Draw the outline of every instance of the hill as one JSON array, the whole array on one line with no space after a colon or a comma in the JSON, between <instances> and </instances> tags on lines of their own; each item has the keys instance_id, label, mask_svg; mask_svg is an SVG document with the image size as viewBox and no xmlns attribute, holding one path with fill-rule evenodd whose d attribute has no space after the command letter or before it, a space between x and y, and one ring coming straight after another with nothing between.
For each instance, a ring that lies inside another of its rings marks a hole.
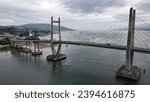
<instances>
[{"instance_id":1,"label":"hill","mask_svg":"<svg viewBox=\"0 0 150 102\"><path fill-rule=\"evenodd\" d=\"M41 24L27 24L16 26L0 26L0 34L9 33L14 35L23 36L29 36L29 33L31 30L32 34L38 35L49 34L51 27L51 25L49 24L43 23L39 23ZM63 26L61 26L60 30L63 31L72 31L74 30ZM58 26L54 25L53 27L54 31L54 32L56 31L57 33L58 29Z\"/></svg>"},{"instance_id":2,"label":"hill","mask_svg":"<svg viewBox=\"0 0 150 102\"><path fill-rule=\"evenodd\" d=\"M15 26L0 26L0 34L9 33L16 35L23 36L28 36L29 35L29 31L33 31L31 32L38 35L41 34L47 34L51 31L50 30L51 25L49 24L43 23L39 23L37 24L26 24L17 26L13 25ZM73 29L62 26L60 27L61 31L73 31ZM55 30L53 31L58 31L58 26L54 25L53 29Z\"/></svg>"},{"instance_id":3,"label":"hill","mask_svg":"<svg viewBox=\"0 0 150 102\"><path fill-rule=\"evenodd\" d=\"M28 24L17 26L17 27L25 29L34 30L39 30L46 31L50 30L51 25L49 24L44 23L41 23L37 24ZM61 31L72 31L73 29L62 26L61 27ZM58 28L55 24L53 29L55 30L53 31L58 31Z\"/></svg>"}]
</instances>

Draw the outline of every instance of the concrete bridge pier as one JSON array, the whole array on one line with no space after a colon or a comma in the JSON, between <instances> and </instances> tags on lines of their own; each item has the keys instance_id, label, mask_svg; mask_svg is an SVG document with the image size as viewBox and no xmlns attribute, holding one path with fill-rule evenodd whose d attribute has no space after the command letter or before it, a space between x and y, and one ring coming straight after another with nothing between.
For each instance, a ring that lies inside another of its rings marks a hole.
<instances>
[{"instance_id":1,"label":"concrete bridge pier","mask_svg":"<svg viewBox=\"0 0 150 102\"><path fill-rule=\"evenodd\" d=\"M24 49L24 53L26 53L27 54L32 52L32 51L29 46L30 46L30 42L24 42L25 48Z\"/></svg>"},{"instance_id":2,"label":"concrete bridge pier","mask_svg":"<svg viewBox=\"0 0 150 102\"><path fill-rule=\"evenodd\" d=\"M11 46L14 47L15 47L15 42L12 42Z\"/></svg>"},{"instance_id":3,"label":"concrete bridge pier","mask_svg":"<svg viewBox=\"0 0 150 102\"><path fill-rule=\"evenodd\" d=\"M11 46L14 47L15 43L14 45L14 42L11 42Z\"/></svg>"},{"instance_id":4,"label":"concrete bridge pier","mask_svg":"<svg viewBox=\"0 0 150 102\"><path fill-rule=\"evenodd\" d=\"M129 17L129 21L128 36L127 41L126 56L126 65L123 65L117 72L117 76L131 79L136 80L138 80L140 76L141 72L141 68L137 67L138 66L133 66L133 62L134 52L132 49L134 46L134 36L135 24L135 20L136 10L132 10L134 9L132 8L131 7Z\"/></svg>"},{"instance_id":5,"label":"concrete bridge pier","mask_svg":"<svg viewBox=\"0 0 150 102\"><path fill-rule=\"evenodd\" d=\"M59 37L59 41L61 41L61 37L60 24L61 20L60 22L60 18L59 16L58 21L54 21L52 16L51 18L51 45L52 55L48 55L47 58L48 61L55 61L59 60L66 59L66 55L65 54L61 54L61 50L62 44L60 43L59 42L57 50L55 47L56 47L56 44L54 44L54 33L53 24L56 23L58 24L58 29Z\"/></svg>"},{"instance_id":6,"label":"concrete bridge pier","mask_svg":"<svg viewBox=\"0 0 150 102\"><path fill-rule=\"evenodd\" d=\"M29 42L28 45L28 49L30 52L31 53L32 53L31 46L31 42Z\"/></svg>"},{"instance_id":7,"label":"concrete bridge pier","mask_svg":"<svg viewBox=\"0 0 150 102\"><path fill-rule=\"evenodd\" d=\"M16 41L15 43L15 47L18 47L18 43Z\"/></svg>"},{"instance_id":8,"label":"concrete bridge pier","mask_svg":"<svg viewBox=\"0 0 150 102\"><path fill-rule=\"evenodd\" d=\"M13 43L13 47L16 47L16 43L14 41Z\"/></svg>"},{"instance_id":9,"label":"concrete bridge pier","mask_svg":"<svg viewBox=\"0 0 150 102\"><path fill-rule=\"evenodd\" d=\"M18 48L20 52L21 50L21 46L20 42L16 42L18 43Z\"/></svg>"},{"instance_id":10,"label":"concrete bridge pier","mask_svg":"<svg viewBox=\"0 0 150 102\"><path fill-rule=\"evenodd\" d=\"M32 53L33 57L34 56L42 55L42 51L40 51L39 44L39 42L34 42L34 51Z\"/></svg>"},{"instance_id":11,"label":"concrete bridge pier","mask_svg":"<svg viewBox=\"0 0 150 102\"><path fill-rule=\"evenodd\" d=\"M18 49L19 46L18 42L16 42L16 46Z\"/></svg>"},{"instance_id":12,"label":"concrete bridge pier","mask_svg":"<svg viewBox=\"0 0 150 102\"><path fill-rule=\"evenodd\" d=\"M18 47L18 43L16 41L15 43L15 47L17 48Z\"/></svg>"},{"instance_id":13,"label":"concrete bridge pier","mask_svg":"<svg viewBox=\"0 0 150 102\"><path fill-rule=\"evenodd\" d=\"M20 50L22 53L23 51L23 42L19 42Z\"/></svg>"},{"instance_id":14,"label":"concrete bridge pier","mask_svg":"<svg viewBox=\"0 0 150 102\"><path fill-rule=\"evenodd\" d=\"M11 47L16 48L18 48L18 43L14 42L11 42Z\"/></svg>"},{"instance_id":15,"label":"concrete bridge pier","mask_svg":"<svg viewBox=\"0 0 150 102\"><path fill-rule=\"evenodd\" d=\"M21 46L21 42L17 42L17 50L20 52L22 52Z\"/></svg>"},{"instance_id":16,"label":"concrete bridge pier","mask_svg":"<svg viewBox=\"0 0 150 102\"><path fill-rule=\"evenodd\" d=\"M31 42L29 42L29 49L31 52Z\"/></svg>"},{"instance_id":17,"label":"concrete bridge pier","mask_svg":"<svg viewBox=\"0 0 150 102\"><path fill-rule=\"evenodd\" d=\"M18 51L20 49L20 45L19 42L16 42L17 46Z\"/></svg>"},{"instance_id":18,"label":"concrete bridge pier","mask_svg":"<svg viewBox=\"0 0 150 102\"><path fill-rule=\"evenodd\" d=\"M25 46L26 50L28 47L28 43L26 41Z\"/></svg>"}]
</instances>

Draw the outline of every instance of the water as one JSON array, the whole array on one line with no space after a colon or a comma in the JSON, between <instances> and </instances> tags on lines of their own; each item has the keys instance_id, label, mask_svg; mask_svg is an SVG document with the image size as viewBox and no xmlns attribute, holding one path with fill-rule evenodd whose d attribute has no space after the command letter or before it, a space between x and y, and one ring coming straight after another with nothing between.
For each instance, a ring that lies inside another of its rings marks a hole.
<instances>
[{"instance_id":1,"label":"water","mask_svg":"<svg viewBox=\"0 0 150 102\"><path fill-rule=\"evenodd\" d=\"M124 63L125 65L125 53L124 51L114 50L109 49L97 48L78 46L69 46L67 47L63 47L63 53L67 54L67 59L65 60L60 61L56 62L49 62L46 60L46 56L50 53L50 49L48 48L43 49L43 55L38 57L33 57L29 55L20 54L9 52L11 51L5 52L1 52L0 55L0 84L9 84L13 85L16 84L23 85L21 84L30 85L43 85L41 84L48 85L73 85L71 84L79 85L90 84L94 85L111 84L150 84L150 79L149 81L150 76L149 71L150 73L149 65L150 59L149 61L150 57L148 54L143 54L135 53L134 62L134 64L141 67L146 69L146 73L141 75L139 81L133 81L125 79L120 78L116 78L115 74L119 67L121 67Z\"/></svg>"},{"instance_id":2,"label":"water","mask_svg":"<svg viewBox=\"0 0 150 102\"><path fill-rule=\"evenodd\" d=\"M0 84L15 85L106 85L139 84L141 85L150 84L150 79L149 81L150 75L150 67L149 69L150 61L150 55L148 54L136 53L134 55L134 65L136 65L146 70L146 74L142 73L140 79L137 81L133 81L116 77L116 72L124 63L125 65L125 51L109 49L92 47L80 46L70 45L69 44L67 48L64 44L62 51L67 57L67 59L60 61L54 62L50 62L46 60L46 56L52 53L50 48L46 48L42 49L43 53L43 55L36 57L29 55L22 54L16 53L12 51L8 51L0 52Z\"/></svg>"}]
</instances>

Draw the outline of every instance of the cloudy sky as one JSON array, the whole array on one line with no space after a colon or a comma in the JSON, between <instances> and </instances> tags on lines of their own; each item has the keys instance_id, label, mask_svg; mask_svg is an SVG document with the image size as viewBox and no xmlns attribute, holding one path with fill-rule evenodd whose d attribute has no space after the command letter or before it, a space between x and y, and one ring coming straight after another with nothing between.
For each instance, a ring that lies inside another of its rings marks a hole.
<instances>
[{"instance_id":1,"label":"cloudy sky","mask_svg":"<svg viewBox=\"0 0 150 102\"><path fill-rule=\"evenodd\" d=\"M138 15L147 18L147 23L150 18L150 0L0 0L0 25L17 25L29 23L50 23L50 17L54 15L54 18L61 17L62 23L62 25L68 27L73 28L79 30L100 30L105 28L125 17L128 15L129 9L131 6L136 8L137 10Z\"/></svg>"}]
</instances>

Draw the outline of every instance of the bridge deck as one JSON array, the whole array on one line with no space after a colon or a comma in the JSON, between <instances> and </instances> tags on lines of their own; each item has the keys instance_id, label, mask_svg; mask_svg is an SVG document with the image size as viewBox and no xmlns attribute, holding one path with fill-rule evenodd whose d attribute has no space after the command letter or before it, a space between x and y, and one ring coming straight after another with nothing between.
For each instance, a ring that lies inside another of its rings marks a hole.
<instances>
[{"instance_id":1,"label":"bridge deck","mask_svg":"<svg viewBox=\"0 0 150 102\"><path fill-rule=\"evenodd\" d=\"M106 48L113 49L122 50L126 50L126 46L120 45L108 44L100 43L90 42L86 42L72 41L54 41L54 43L60 43L64 44L79 45L87 46L96 47ZM51 41L49 40L11 40L11 42L23 42L38 43L51 43ZM136 47L132 48L135 52L146 53L150 53L150 49L149 48L145 48Z\"/></svg>"}]
</instances>

